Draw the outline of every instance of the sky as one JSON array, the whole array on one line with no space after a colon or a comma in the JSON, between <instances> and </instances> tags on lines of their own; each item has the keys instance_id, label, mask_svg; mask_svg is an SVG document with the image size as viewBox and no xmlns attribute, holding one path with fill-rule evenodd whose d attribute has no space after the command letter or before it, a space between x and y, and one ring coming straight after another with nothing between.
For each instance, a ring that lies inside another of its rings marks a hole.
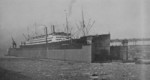
<instances>
[{"instance_id":1,"label":"sky","mask_svg":"<svg viewBox=\"0 0 150 80\"><path fill-rule=\"evenodd\" d=\"M78 24L79 25L82 19L82 7L83 9L85 21L85 24L88 24L89 20L94 21L96 21L95 22L89 34L91 35L98 34L105 34L110 33L111 35L111 39L115 39L117 38L121 39L128 38L150 38L149 33L150 35L150 4L149 6L150 2L149 0L0 0L0 48L9 48L11 45L11 35L17 43L19 45L21 41L24 41L25 39L23 36L23 34L27 35L28 33L32 36L35 31L35 27L36 25L36 30L38 34L42 34L45 28L41 25L46 25L50 33L50 26L55 24L57 32L58 31L63 31L64 29L66 14L67 13L69 23L69 27L72 27L75 32L77 29L76 25Z\"/></svg>"}]
</instances>

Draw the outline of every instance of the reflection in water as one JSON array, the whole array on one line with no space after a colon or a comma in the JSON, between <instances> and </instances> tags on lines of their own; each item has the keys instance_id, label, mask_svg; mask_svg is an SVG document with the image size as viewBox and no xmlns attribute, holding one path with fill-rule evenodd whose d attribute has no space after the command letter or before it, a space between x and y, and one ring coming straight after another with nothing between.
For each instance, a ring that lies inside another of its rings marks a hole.
<instances>
[{"instance_id":1,"label":"reflection in water","mask_svg":"<svg viewBox=\"0 0 150 80\"><path fill-rule=\"evenodd\" d=\"M141 67L141 73L140 80L148 80L146 78L146 74L147 66L144 64L142 64Z\"/></svg>"}]
</instances>

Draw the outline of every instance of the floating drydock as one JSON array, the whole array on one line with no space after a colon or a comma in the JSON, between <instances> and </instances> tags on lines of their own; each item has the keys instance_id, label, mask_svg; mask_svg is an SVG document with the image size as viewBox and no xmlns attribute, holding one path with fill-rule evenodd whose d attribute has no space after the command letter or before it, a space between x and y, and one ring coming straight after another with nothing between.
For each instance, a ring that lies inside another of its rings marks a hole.
<instances>
[{"instance_id":1,"label":"floating drydock","mask_svg":"<svg viewBox=\"0 0 150 80\"><path fill-rule=\"evenodd\" d=\"M73 34L69 33L71 31L69 31L67 15L66 13L66 33L64 32L55 32L55 28L54 25L50 27L52 27L52 33L50 34L48 34L47 28L45 25L45 34L40 36L30 37L24 42L22 42L19 48L16 48L16 45L14 39L13 42L13 48L10 48L8 52L8 55L11 56L23 57L30 58L37 58L52 59L68 61L72 61L89 62L98 62L105 61L110 59L110 34L96 35L88 35L89 32L95 21L90 25L85 25L83 10L82 11L82 19L81 26L80 28L77 24L79 30L77 31L81 31L83 34L83 36L79 38L72 38Z\"/></svg>"},{"instance_id":2,"label":"floating drydock","mask_svg":"<svg viewBox=\"0 0 150 80\"><path fill-rule=\"evenodd\" d=\"M52 59L68 61L72 61L87 62L99 62L109 60L110 56L110 34L104 34L102 35L97 35L85 36L78 39L73 39L57 42L50 43L46 44L32 45L21 46L18 48L10 48L8 52L8 55L11 56L22 57L31 58L35 58Z\"/></svg>"}]
</instances>

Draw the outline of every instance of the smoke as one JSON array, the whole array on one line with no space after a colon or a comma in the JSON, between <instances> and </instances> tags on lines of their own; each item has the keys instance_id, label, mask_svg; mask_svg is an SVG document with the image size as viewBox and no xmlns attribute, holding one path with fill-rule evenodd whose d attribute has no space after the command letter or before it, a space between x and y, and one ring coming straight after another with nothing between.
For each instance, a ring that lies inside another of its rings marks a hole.
<instances>
[{"instance_id":1,"label":"smoke","mask_svg":"<svg viewBox=\"0 0 150 80\"><path fill-rule=\"evenodd\" d=\"M73 4L77 1L75 0L71 0L70 4L69 5L69 17L72 13L72 10Z\"/></svg>"}]
</instances>

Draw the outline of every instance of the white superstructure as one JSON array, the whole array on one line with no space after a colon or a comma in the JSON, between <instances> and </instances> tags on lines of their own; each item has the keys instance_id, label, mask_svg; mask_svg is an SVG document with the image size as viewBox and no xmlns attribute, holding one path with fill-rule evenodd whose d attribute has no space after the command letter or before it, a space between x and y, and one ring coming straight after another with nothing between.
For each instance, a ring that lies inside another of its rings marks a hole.
<instances>
[{"instance_id":1,"label":"white superstructure","mask_svg":"<svg viewBox=\"0 0 150 80\"><path fill-rule=\"evenodd\" d=\"M62 32L56 32L58 33L48 34L48 35L46 39L46 35L44 35L33 37L29 39L20 45L31 45L42 44L46 44L46 40L47 38L47 43L50 43L63 41L70 40L71 39L70 34L69 34Z\"/></svg>"}]
</instances>

